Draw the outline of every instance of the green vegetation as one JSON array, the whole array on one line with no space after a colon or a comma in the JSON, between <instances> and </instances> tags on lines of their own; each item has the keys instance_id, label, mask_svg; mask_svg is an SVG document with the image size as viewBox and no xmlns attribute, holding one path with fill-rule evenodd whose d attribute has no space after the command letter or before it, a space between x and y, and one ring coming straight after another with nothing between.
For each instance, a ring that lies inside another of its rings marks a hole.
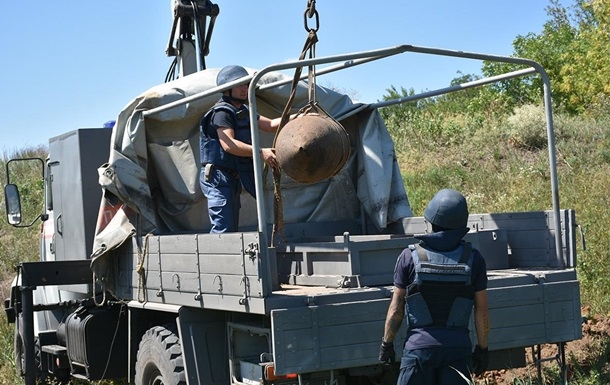
<instances>
[{"instance_id":1,"label":"green vegetation","mask_svg":"<svg viewBox=\"0 0 610 385\"><path fill-rule=\"evenodd\" d=\"M34 261L39 259L38 238L40 228L38 223L26 229L16 229L7 224L5 203L3 198L1 202L0 239L0 292L2 299L10 297L10 287L11 281L15 274L15 268L20 261ZM19 180L21 192L23 197L24 223L30 223L41 211L43 202L25 200L42 197L42 170L39 162L30 162L10 163L11 175L19 175L23 178ZM8 324L3 311L0 320L0 385L21 383L22 379L15 374L15 364L13 354L13 324ZM0 160L0 166L3 170L0 174L0 183L3 187L6 183L6 176L5 172L7 160L17 158L40 158L45 159L47 151L43 146L39 148L32 148L5 154Z\"/></svg>"},{"instance_id":2,"label":"green vegetation","mask_svg":"<svg viewBox=\"0 0 610 385\"><path fill-rule=\"evenodd\" d=\"M513 114L497 119L488 120L462 114L436 113L434 125L423 121L425 114L389 128L397 143L397 152L405 185L415 214L421 216L426 203L439 188L451 187L463 192L467 198L472 212L503 212L552 209L551 192L544 112L541 107L526 105L516 109ZM610 314L610 296L600 291L610 287L610 261L604 257L610 243L603 235L610 224L607 209L610 199L607 193L610 187L608 149L610 137L610 115L596 119L558 115L555 119L560 202L562 208L576 209L578 223L582 226L587 240L587 251L580 251L580 273L583 301L591 306L595 313Z\"/></svg>"},{"instance_id":3,"label":"green vegetation","mask_svg":"<svg viewBox=\"0 0 610 385\"><path fill-rule=\"evenodd\" d=\"M553 101L557 110L575 114L593 115L608 110L610 90L610 57L608 53L610 49L610 40L608 36L610 28L610 5L607 0L576 0L574 6L568 9L564 8L558 0L551 0L547 10L550 19L545 23L541 34L530 33L525 36L518 36L513 42L514 56L531 59L541 64L547 71L553 85ZM513 106L538 100L541 90L541 82L539 78L531 77L526 80L513 80L502 82L494 87L495 91L502 92ZM492 63L485 63L482 69L484 75L489 76L515 69L515 65Z\"/></svg>"}]
</instances>

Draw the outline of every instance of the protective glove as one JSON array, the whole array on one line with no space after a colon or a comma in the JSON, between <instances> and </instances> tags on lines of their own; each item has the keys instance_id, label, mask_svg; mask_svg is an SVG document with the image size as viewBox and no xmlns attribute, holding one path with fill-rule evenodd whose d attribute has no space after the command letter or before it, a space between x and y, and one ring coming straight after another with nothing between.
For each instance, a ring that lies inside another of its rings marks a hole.
<instances>
[{"instance_id":1,"label":"protective glove","mask_svg":"<svg viewBox=\"0 0 610 385\"><path fill-rule=\"evenodd\" d=\"M473 367L473 373L478 376L484 373L488 367L489 361L489 355L488 348L482 348L477 344L474 351L472 355Z\"/></svg>"},{"instance_id":2,"label":"protective glove","mask_svg":"<svg viewBox=\"0 0 610 385\"><path fill-rule=\"evenodd\" d=\"M393 342L386 342L382 340L379 353L379 361L383 362L385 364L393 363L395 360L395 355L394 346Z\"/></svg>"}]
</instances>

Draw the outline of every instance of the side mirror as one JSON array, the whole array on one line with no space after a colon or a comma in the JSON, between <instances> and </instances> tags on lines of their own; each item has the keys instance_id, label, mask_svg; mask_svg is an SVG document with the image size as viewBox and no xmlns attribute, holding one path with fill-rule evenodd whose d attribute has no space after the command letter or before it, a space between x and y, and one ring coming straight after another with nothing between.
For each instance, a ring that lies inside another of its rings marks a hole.
<instances>
[{"instance_id":1,"label":"side mirror","mask_svg":"<svg viewBox=\"0 0 610 385\"><path fill-rule=\"evenodd\" d=\"M5 202L7 214L7 220L10 225L16 226L20 224L22 220L21 211L21 204L19 192L18 187L14 184L7 184L4 189L5 197Z\"/></svg>"}]
</instances>

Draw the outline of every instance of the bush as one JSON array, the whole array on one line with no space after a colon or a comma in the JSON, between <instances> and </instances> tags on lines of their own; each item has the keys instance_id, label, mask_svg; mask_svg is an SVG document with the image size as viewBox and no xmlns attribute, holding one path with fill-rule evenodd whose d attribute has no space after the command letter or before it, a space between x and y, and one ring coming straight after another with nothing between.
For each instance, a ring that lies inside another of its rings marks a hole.
<instances>
[{"instance_id":1,"label":"bush","mask_svg":"<svg viewBox=\"0 0 610 385\"><path fill-rule=\"evenodd\" d=\"M508 143L516 148L531 151L546 148L547 144L547 133L545 113L543 107L532 105L525 105L515 109L514 113L508 117L507 121L508 133Z\"/></svg>"}]
</instances>

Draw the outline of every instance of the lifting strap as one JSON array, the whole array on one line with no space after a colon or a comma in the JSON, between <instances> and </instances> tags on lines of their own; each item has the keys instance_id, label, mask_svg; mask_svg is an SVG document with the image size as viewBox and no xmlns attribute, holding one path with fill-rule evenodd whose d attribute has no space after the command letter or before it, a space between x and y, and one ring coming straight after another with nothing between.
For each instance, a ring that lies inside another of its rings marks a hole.
<instances>
[{"instance_id":1,"label":"lifting strap","mask_svg":"<svg viewBox=\"0 0 610 385\"><path fill-rule=\"evenodd\" d=\"M309 52L309 58L315 58L315 46L318 41L317 32L319 28L319 15L315 7L315 0L308 0L307 7L304 13L304 26L308 34L301 54L298 60L303 60ZM271 245L275 245L275 239L277 234L283 234L284 227L283 218L283 206L280 186L281 170L273 168L274 190L274 220L271 238ZM301 76L303 67L296 67L292 83L290 95L282 114L279 126L274 138L273 147L275 147L278 134L290 119L290 113L296 93L297 85ZM316 104L315 85L315 66L309 66L308 71L309 102L307 106L312 106ZM310 28L308 24L308 19L315 17L315 28ZM303 113L304 109L300 109L299 114Z\"/></svg>"}]
</instances>

